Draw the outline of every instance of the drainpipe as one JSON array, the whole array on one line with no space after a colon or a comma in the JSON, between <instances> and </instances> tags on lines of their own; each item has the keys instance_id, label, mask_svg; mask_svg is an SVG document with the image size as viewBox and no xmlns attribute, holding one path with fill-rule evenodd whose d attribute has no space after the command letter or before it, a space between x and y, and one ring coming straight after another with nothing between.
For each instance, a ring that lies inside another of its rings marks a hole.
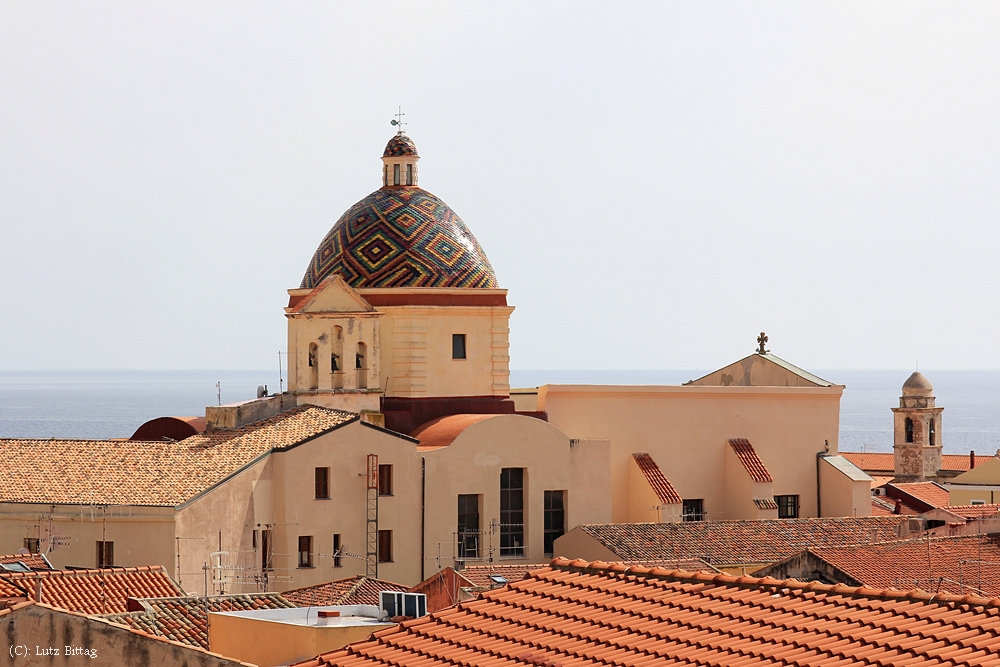
<instances>
[{"instance_id":1,"label":"drainpipe","mask_svg":"<svg viewBox=\"0 0 1000 667\"><path fill-rule=\"evenodd\" d=\"M817 517L822 517L821 504L821 495L820 472L820 462L821 458L824 458L829 451L829 444L828 440L824 440L824 450L816 453L816 484L817 506Z\"/></svg>"},{"instance_id":2,"label":"drainpipe","mask_svg":"<svg viewBox=\"0 0 1000 667\"><path fill-rule=\"evenodd\" d=\"M421 457L421 536L420 559L421 582L425 579L425 574L424 570L425 566L425 502L426 480L426 462L424 457Z\"/></svg>"}]
</instances>

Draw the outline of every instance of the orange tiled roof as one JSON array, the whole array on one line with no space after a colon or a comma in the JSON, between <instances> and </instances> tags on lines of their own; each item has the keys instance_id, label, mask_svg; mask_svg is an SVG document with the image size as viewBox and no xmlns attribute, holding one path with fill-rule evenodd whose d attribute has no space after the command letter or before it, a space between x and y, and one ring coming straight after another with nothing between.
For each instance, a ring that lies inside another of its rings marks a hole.
<instances>
[{"instance_id":1,"label":"orange tiled roof","mask_svg":"<svg viewBox=\"0 0 1000 667\"><path fill-rule=\"evenodd\" d=\"M0 439L0 502L145 505L176 506L204 491L270 451L290 446L359 418L355 414L314 406L302 406L234 430L206 432L175 442Z\"/></svg>"},{"instance_id":2,"label":"orange tiled roof","mask_svg":"<svg viewBox=\"0 0 1000 667\"><path fill-rule=\"evenodd\" d=\"M103 615L101 617L119 625L130 627L154 636L163 637L184 644L208 649L208 612L246 611L264 609L293 608L297 606L277 593L254 593L219 596L199 597L171 597L142 599L137 601L147 610Z\"/></svg>"},{"instance_id":3,"label":"orange tiled roof","mask_svg":"<svg viewBox=\"0 0 1000 667\"><path fill-rule=\"evenodd\" d=\"M361 575L283 592L283 597L299 606L318 606L363 604L380 606L379 591L408 591L409 587L391 582L371 578Z\"/></svg>"},{"instance_id":4,"label":"orange tiled roof","mask_svg":"<svg viewBox=\"0 0 1000 667\"><path fill-rule=\"evenodd\" d=\"M881 497L873 496L871 498L872 507L871 514L873 516L891 516L895 515L895 508L894 504Z\"/></svg>"},{"instance_id":5,"label":"orange tiled roof","mask_svg":"<svg viewBox=\"0 0 1000 667\"><path fill-rule=\"evenodd\" d=\"M666 523L602 524L583 525L579 528L624 560L639 561L662 560L674 558L699 558L713 565L737 565L774 562L811 547L882 542L896 539L900 516L882 517L850 517L717 521Z\"/></svg>"},{"instance_id":6,"label":"orange tiled roof","mask_svg":"<svg viewBox=\"0 0 1000 667\"><path fill-rule=\"evenodd\" d=\"M993 516L1000 513L1000 504L985 504L981 505L947 506L940 507L940 509L950 512L967 519L973 519Z\"/></svg>"},{"instance_id":7,"label":"orange tiled roof","mask_svg":"<svg viewBox=\"0 0 1000 667\"><path fill-rule=\"evenodd\" d=\"M32 570L49 570L53 569L44 554L39 553L35 554L22 554L0 555L0 564L15 564L20 563ZM1 573L3 568L0 568Z\"/></svg>"},{"instance_id":8,"label":"orange tiled roof","mask_svg":"<svg viewBox=\"0 0 1000 667\"><path fill-rule=\"evenodd\" d=\"M838 452L866 473L879 472L894 473L894 454L882 452L867 453L842 451ZM959 455L943 454L942 459L942 469L953 472L966 471L970 469L970 457L966 455ZM976 467L991 460L996 456L982 455L975 455Z\"/></svg>"},{"instance_id":9,"label":"orange tiled roof","mask_svg":"<svg viewBox=\"0 0 1000 667\"><path fill-rule=\"evenodd\" d=\"M0 574L0 597L24 597L30 600L35 599L37 582L41 582L41 602L58 608L90 614L115 613L127 611L126 600L130 597L158 597L183 595L184 591L169 577L163 567L158 566L77 570L54 570L23 573L12 573Z\"/></svg>"},{"instance_id":10,"label":"orange tiled roof","mask_svg":"<svg viewBox=\"0 0 1000 667\"><path fill-rule=\"evenodd\" d=\"M730 439L729 443L733 450L751 477L755 482L773 482L773 478L757 454L753 446L748 440L740 438L741 439Z\"/></svg>"},{"instance_id":11,"label":"orange tiled roof","mask_svg":"<svg viewBox=\"0 0 1000 667\"><path fill-rule=\"evenodd\" d=\"M410 435L412 437L420 441L419 449L423 450L448 446L469 427L481 421L500 416L499 414L455 414L436 418L418 426Z\"/></svg>"},{"instance_id":12,"label":"orange tiled roof","mask_svg":"<svg viewBox=\"0 0 1000 667\"><path fill-rule=\"evenodd\" d=\"M978 665L992 667L1000 666L1000 600L913 591L886 590L636 567L614 564L556 559L548 569L533 571L527 579L484 593L476 599L374 634L372 638L300 663L296 667L442 666L449 665L627 665L632 666L689 665L748 667L771 665Z\"/></svg>"},{"instance_id":13,"label":"orange tiled roof","mask_svg":"<svg viewBox=\"0 0 1000 667\"><path fill-rule=\"evenodd\" d=\"M925 504L930 507L920 509L925 512L927 508L944 507L949 504L949 491L935 482L912 482L910 483L893 483L888 485L887 489L895 489L912 498ZM887 491L888 494L892 495L892 491Z\"/></svg>"},{"instance_id":14,"label":"orange tiled roof","mask_svg":"<svg viewBox=\"0 0 1000 667\"><path fill-rule=\"evenodd\" d=\"M666 504L681 504L682 500L680 496L655 462L648 453L633 453L632 456L639 468L658 497L661 503Z\"/></svg>"},{"instance_id":15,"label":"orange tiled roof","mask_svg":"<svg viewBox=\"0 0 1000 667\"><path fill-rule=\"evenodd\" d=\"M469 587L491 589L499 585L490 578L498 575L508 582L518 581L527 577L531 571L550 567L546 564L535 564L517 565L506 564L502 565L483 565L467 566L456 573L468 582ZM717 568L697 558L683 558L670 560L634 561L618 561L627 565L637 565L647 567L659 567L667 569L681 569L694 572L699 571L706 571L719 572Z\"/></svg>"},{"instance_id":16,"label":"orange tiled roof","mask_svg":"<svg viewBox=\"0 0 1000 667\"><path fill-rule=\"evenodd\" d=\"M968 536L926 538L865 545L815 549L811 550L816 556L836 567L864 585L877 588L919 588L930 591L944 591L957 594L971 593L1000 596L1000 552L1000 535ZM980 568L980 560L985 562Z\"/></svg>"}]
</instances>

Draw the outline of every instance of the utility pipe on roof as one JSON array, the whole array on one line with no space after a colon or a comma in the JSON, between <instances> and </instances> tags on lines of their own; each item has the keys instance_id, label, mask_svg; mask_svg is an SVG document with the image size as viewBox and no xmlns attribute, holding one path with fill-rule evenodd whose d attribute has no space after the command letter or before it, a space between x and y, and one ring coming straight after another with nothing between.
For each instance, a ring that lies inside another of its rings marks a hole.
<instances>
[{"instance_id":1,"label":"utility pipe on roof","mask_svg":"<svg viewBox=\"0 0 1000 667\"><path fill-rule=\"evenodd\" d=\"M817 517L822 517L821 496L820 469L820 460L825 457L829 450L829 444L828 440L824 440L824 450L816 453L816 484L817 506Z\"/></svg>"},{"instance_id":2,"label":"utility pipe on roof","mask_svg":"<svg viewBox=\"0 0 1000 667\"><path fill-rule=\"evenodd\" d=\"M425 457L421 457L421 536L420 559L421 581L425 581L425 501L426 479L426 462Z\"/></svg>"}]
</instances>

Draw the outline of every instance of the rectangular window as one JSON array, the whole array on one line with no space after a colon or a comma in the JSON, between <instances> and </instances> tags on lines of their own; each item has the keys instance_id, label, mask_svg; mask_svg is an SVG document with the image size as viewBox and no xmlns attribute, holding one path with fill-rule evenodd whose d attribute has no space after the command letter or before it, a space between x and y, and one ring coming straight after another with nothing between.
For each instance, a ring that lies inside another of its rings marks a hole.
<instances>
[{"instance_id":1,"label":"rectangular window","mask_svg":"<svg viewBox=\"0 0 1000 667\"><path fill-rule=\"evenodd\" d=\"M389 562L393 562L392 545L392 530L378 530L378 562L382 563Z\"/></svg>"},{"instance_id":2,"label":"rectangular window","mask_svg":"<svg viewBox=\"0 0 1000 667\"><path fill-rule=\"evenodd\" d=\"M330 469L325 467L315 468L315 499L329 499L329 473Z\"/></svg>"},{"instance_id":3,"label":"rectangular window","mask_svg":"<svg viewBox=\"0 0 1000 667\"><path fill-rule=\"evenodd\" d=\"M799 514L799 495L781 495L773 497L778 507L778 518L798 518Z\"/></svg>"},{"instance_id":4,"label":"rectangular window","mask_svg":"<svg viewBox=\"0 0 1000 667\"><path fill-rule=\"evenodd\" d=\"M299 536L298 541L298 567L303 568L309 568L313 567L313 540L312 536Z\"/></svg>"},{"instance_id":5,"label":"rectangular window","mask_svg":"<svg viewBox=\"0 0 1000 667\"><path fill-rule=\"evenodd\" d=\"M394 167L394 185L400 185L400 164L396 164Z\"/></svg>"},{"instance_id":6,"label":"rectangular window","mask_svg":"<svg viewBox=\"0 0 1000 667\"><path fill-rule=\"evenodd\" d=\"M413 185L413 164L407 164L406 175L406 185Z\"/></svg>"},{"instance_id":7,"label":"rectangular window","mask_svg":"<svg viewBox=\"0 0 1000 667\"><path fill-rule=\"evenodd\" d=\"M554 552L554 541L565 533L565 491L550 491L546 490L544 494L544 552L546 557L551 557Z\"/></svg>"},{"instance_id":8,"label":"rectangular window","mask_svg":"<svg viewBox=\"0 0 1000 667\"><path fill-rule=\"evenodd\" d=\"M390 464L380 464L378 472L379 477L378 482L378 494L381 496L393 496L393 466Z\"/></svg>"},{"instance_id":9,"label":"rectangular window","mask_svg":"<svg viewBox=\"0 0 1000 667\"><path fill-rule=\"evenodd\" d=\"M273 553L272 528L261 529L261 563L262 569L266 571L273 570Z\"/></svg>"},{"instance_id":10,"label":"rectangular window","mask_svg":"<svg viewBox=\"0 0 1000 667\"><path fill-rule=\"evenodd\" d=\"M32 554L36 554L40 553L40 538L24 538L23 543L23 547L28 550Z\"/></svg>"},{"instance_id":11,"label":"rectangular window","mask_svg":"<svg viewBox=\"0 0 1000 667\"><path fill-rule=\"evenodd\" d=\"M504 468L500 475L500 557L524 557L523 490L524 468Z\"/></svg>"},{"instance_id":12,"label":"rectangular window","mask_svg":"<svg viewBox=\"0 0 1000 667\"><path fill-rule=\"evenodd\" d=\"M97 568L109 568L114 566L114 543L111 541L97 541Z\"/></svg>"},{"instance_id":13,"label":"rectangular window","mask_svg":"<svg viewBox=\"0 0 1000 667\"><path fill-rule=\"evenodd\" d=\"M458 499L458 550L460 559L475 559L479 557L479 539L480 517L479 512L480 496L476 494L459 494Z\"/></svg>"},{"instance_id":14,"label":"rectangular window","mask_svg":"<svg viewBox=\"0 0 1000 667\"><path fill-rule=\"evenodd\" d=\"M341 538L341 534L334 534L333 539L333 561L334 567L340 567L343 565L341 552L342 548Z\"/></svg>"},{"instance_id":15,"label":"rectangular window","mask_svg":"<svg viewBox=\"0 0 1000 667\"><path fill-rule=\"evenodd\" d=\"M452 351L453 359L466 359L466 334L453 334L452 339Z\"/></svg>"},{"instance_id":16,"label":"rectangular window","mask_svg":"<svg viewBox=\"0 0 1000 667\"><path fill-rule=\"evenodd\" d=\"M705 519L704 504L703 499L684 499L682 509L682 517L684 521L701 521Z\"/></svg>"},{"instance_id":17,"label":"rectangular window","mask_svg":"<svg viewBox=\"0 0 1000 667\"><path fill-rule=\"evenodd\" d=\"M258 530L254 529L252 532L252 548L257 549L259 545L258 536Z\"/></svg>"}]
</instances>

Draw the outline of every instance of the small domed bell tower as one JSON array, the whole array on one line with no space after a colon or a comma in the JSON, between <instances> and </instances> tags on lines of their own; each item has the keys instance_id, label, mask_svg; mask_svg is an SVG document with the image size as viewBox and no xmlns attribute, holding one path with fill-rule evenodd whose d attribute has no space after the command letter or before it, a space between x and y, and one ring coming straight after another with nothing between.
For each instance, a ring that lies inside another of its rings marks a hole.
<instances>
[{"instance_id":1,"label":"small domed bell tower","mask_svg":"<svg viewBox=\"0 0 1000 667\"><path fill-rule=\"evenodd\" d=\"M894 468L896 481L922 481L935 479L941 467L942 444L941 431L941 420L943 408L936 407L932 384L919 372L914 372L903 385L899 408L892 408L894 415Z\"/></svg>"}]
</instances>

